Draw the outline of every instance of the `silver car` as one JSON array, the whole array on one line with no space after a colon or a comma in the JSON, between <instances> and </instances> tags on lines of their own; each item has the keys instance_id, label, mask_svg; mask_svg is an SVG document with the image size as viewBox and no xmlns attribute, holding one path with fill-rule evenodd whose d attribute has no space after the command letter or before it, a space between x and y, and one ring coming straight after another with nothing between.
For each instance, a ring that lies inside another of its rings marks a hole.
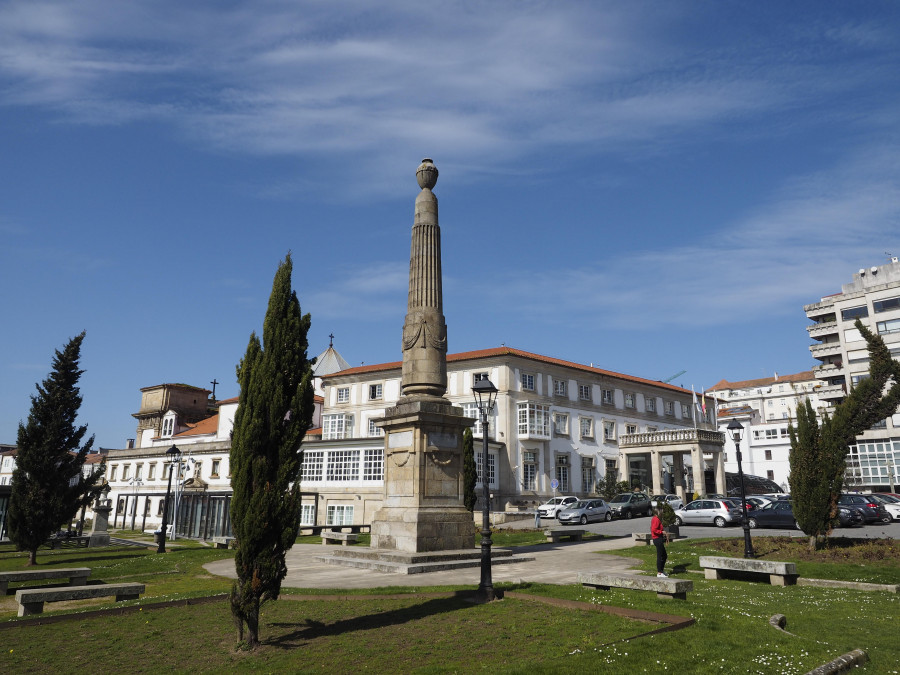
<instances>
[{"instance_id":1,"label":"silver car","mask_svg":"<svg viewBox=\"0 0 900 675\"><path fill-rule=\"evenodd\" d=\"M651 496L651 505L655 508L663 503L667 503L674 509L680 508L683 504L682 499L676 495L672 494L668 494L666 495L655 495Z\"/></svg>"},{"instance_id":2,"label":"silver car","mask_svg":"<svg viewBox=\"0 0 900 675\"><path fill-rule=\"evenodd\" d=\"M557 518L561 524L586 524L590 522L606 521L610 521L612 517L609 506L601 499L596 499L592 500L582 500L568 506L563 510L558 513Z\"/></svg>"},{"instance_id":3,"label":"silver car","mask_svg":"<svg viewBox=\"0 0 900 675\"><path fill-rule=\"evenodd\" d=\"M741 514L741 509L727 500L719 499L697 499L676 511L676 524L714 524L718 527L724 527L728 524L740 522Z\"/></svg>"}]
</instances>

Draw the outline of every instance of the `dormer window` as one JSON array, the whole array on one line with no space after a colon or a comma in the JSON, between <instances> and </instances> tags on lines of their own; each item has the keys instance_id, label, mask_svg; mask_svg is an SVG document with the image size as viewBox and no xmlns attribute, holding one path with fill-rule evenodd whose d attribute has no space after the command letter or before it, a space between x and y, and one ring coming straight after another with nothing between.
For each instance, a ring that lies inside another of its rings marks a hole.
<instances>
[{"instance_id":1,"label":"dormer window","mask_svg":"<svg viewBox=\"0 0 900 675\"><path fill-rule=\"evenodd\" d=\"M162 425L162 430L161 437L170 437L174 434L175 430L175 420L176 416L175 413L170 412L164 417Z\"/></svg>"}]
</instances>

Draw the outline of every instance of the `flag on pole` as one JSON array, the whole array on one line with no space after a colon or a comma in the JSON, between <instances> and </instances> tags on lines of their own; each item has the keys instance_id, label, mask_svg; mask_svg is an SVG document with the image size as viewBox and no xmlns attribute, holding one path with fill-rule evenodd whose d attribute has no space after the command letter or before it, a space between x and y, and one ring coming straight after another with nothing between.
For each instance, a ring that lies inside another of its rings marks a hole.
<instances>
[{"instance_id":1,"label":"flag on pole","mask_svg":"<svg viewBox=\"0 0 900 675\"><path fill-rule=\"evenodd\" d=\"M692 397L693 401L692 410L692 418L695 428L697 427L697 415L698 405L696 393L692 384Z\"/></svg>"}]
</instances>

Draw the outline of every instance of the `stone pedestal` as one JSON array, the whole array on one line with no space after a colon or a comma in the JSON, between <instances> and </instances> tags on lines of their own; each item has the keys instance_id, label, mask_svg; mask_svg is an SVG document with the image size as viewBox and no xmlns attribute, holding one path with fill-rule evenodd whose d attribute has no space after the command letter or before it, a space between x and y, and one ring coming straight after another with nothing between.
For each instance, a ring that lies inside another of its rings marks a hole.
<instances>
[{"instance_id":1,"label":"stone pedestal","mask_svg":"<svg viewBox=\"0 0 900 675\"><path fill-rule=\"evenodd\" d=\"M110 536L108 532L108 523L109 515L112 510L111 500L108 499L104 500L98 500L97 504L93 507L93 512L94 516L88 546L93 547L109 546L110 542Z\"/></svg>"},{"instance_id":2,"label":"stone pedestal","mask_svg":"<svg viewBox=\"0 0 900 675\"><path fill-rule=\"evenodd\" d=\"M463 505L463 475L462 432L474 421L463 416L461 410L442 398L409 396L400 400L396 406L386 410L385 418L378 423L385 431L385 475L383 507L375 514L371 526L371 546L375 548L401 551L411 553L470 549L474 547L474 523L472 515Z\"/></svg>"}]
</instances>

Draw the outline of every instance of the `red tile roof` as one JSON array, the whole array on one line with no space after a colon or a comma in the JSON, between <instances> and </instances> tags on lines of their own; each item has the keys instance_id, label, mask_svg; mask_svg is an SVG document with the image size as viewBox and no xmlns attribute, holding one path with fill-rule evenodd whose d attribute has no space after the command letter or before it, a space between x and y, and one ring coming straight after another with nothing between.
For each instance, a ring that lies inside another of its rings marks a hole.
<instances>
[{"instance_id":1,"label":"red tile roof","mask_svg":"<svg viewBox=\"0 0 900 675\"><path fill-rule=\"evenodd\" d=\"M189 424L189 429L174 435L173 438L178 438L183 437L215 434L218 429L219 414L217 414L204 419L194 424Z\"/></svg>"},{"instance_id":2,"label":"red tile roof","mask_svg":"<svg viewBox=\"0 0 900 675\"><path fill-rule=\"evenodd\" d=\"M604 375L642 384L647 384L683 393L689 391L684 388L654 380L647 379L629 375L528 352L510 347L500 347L446 355L448 363L502 356L514 356L565 367L572 368L595 374ZM403 366L401 361L387 363L359 366L323 376L323 380L339 376L363 374L399 369Z\"/></svg>"},{"instance_id":3,"label":"red tile roof","mask_svg":"<svg viewBox=\"0 0 900 675\"><path fill-rule=\"evenodd\" d=\"M787 375L783 375L736 382L729 382L723 379L711 388L709 391L718 391L732 389L739 389L769 386L773 384L808 381L817 379L812 371L804 371L804 372Z\"/></svg>"}]
</instances>

